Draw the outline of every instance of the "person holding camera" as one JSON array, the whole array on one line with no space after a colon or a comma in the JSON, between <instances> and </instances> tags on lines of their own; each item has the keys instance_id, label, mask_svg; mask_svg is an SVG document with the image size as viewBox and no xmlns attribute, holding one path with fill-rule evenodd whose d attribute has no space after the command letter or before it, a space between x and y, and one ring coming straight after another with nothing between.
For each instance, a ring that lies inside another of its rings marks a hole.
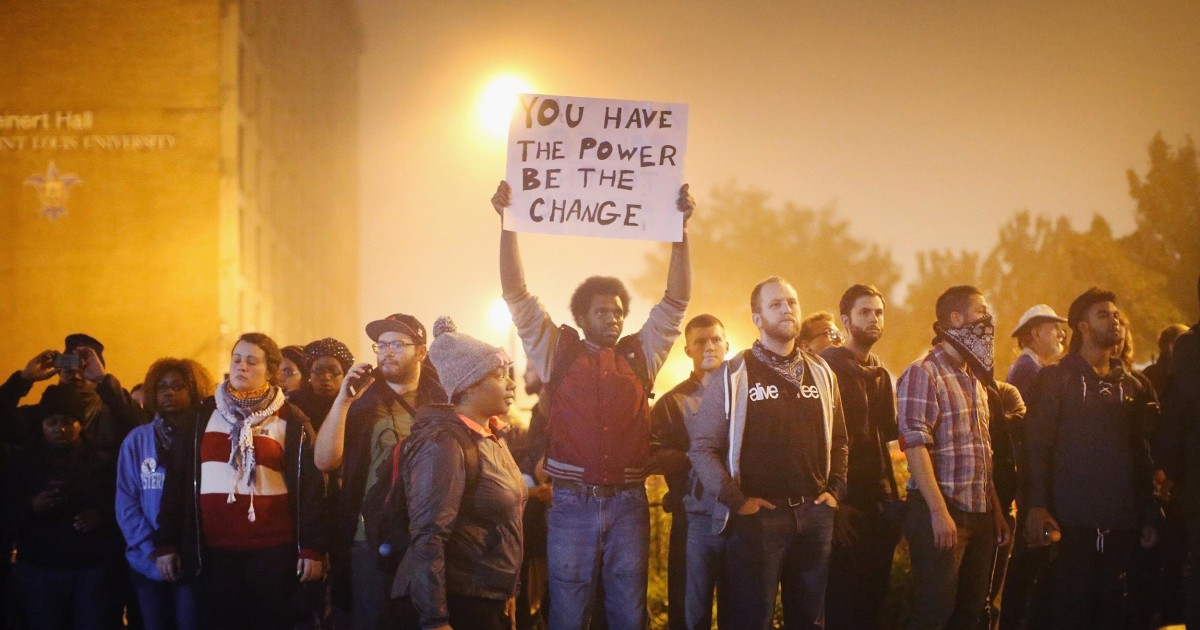
<instances>
[{"instance_id":1,"label":"person holding camera","mask_svg":"<svg viewBox=\"0 0 1200 630\"><path fill-rule=\"evenodd\" d=\"M123 439L141 421L136 405L116 377L106 370L103 344L87 334L76 333L66 336L64 351L46 350L33 357L22 370L14 372L0 388L0 439L9 443L26 442L38 436L41 420L35 406L20 406L20 400L30 392L35 383L58 376L59 381L44 392L42 400L60 395L81 408L80 424L83 437L103 455L114 461Z\"/></svg>"}]
</instances>

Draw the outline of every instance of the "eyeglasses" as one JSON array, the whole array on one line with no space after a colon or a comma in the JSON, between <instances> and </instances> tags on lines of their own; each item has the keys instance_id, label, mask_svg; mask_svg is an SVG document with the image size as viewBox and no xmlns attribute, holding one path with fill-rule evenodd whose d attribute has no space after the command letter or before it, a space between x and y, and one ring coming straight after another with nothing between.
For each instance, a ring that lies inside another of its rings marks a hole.
<instances>
[{"instance_id":1,"label":"eyeglasses","mask_svg":"<svg viewBox=\"0 0 1200 630\"><path fill-rule=\"evenodd\" d=\"M417 343L411 343L396 341L386 342L374 343L370 346L375 353L379 354L387 350L398 353L402 351L404 347L422 345Z\"/></svg>"},{"instance_id":2,"label":"eyeglasses","mask_svg":"<svg viewBox=\"0 0 1200 630\"><path fill-rule=\"evenodd\" d=\"M279 371L281 375L286 378L291 378L300 374L300 372L296 370L289 368L284 368Z\"/></svg>"},{"instance_id":3,"label":"eyeglasses","mask_svg":"<svg viewBox=\"0 0 1200 630\"><path fill-rule=\"evenodd\" d=\"M315 368L311 370L311 376L322 376L335 377L343 375L344 373L340 368L334 367L328 368Z\"/></svg>"},{"instance_id":4,"label":"eyeglasses","mask_svg":"<svg viewBox=\"0 0 1200 630\"><path fill-rule=\"evenodd\" d=\"M818 332L807 337L805 341L812 341L823 335L827 336L830 341L834 344L841 344L844 340L844 338L840 331L833 329Z\"/></svg>"}]
</instances>

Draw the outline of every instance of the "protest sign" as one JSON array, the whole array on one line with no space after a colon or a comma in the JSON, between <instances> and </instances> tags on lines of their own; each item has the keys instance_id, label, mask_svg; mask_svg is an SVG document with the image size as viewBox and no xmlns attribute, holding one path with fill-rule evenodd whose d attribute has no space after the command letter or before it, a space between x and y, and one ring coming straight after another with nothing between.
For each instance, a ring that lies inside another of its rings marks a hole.
<instances>
[{"instance_id":1,"label":"protest sign","mask_svg":"<svg viewBox=\"0 0 1200 630\"><path fill-rule=\"evenodd\" d=\"M682 215L676 203L683 176L688 107L680 104L527 94L519 95L509 129L506 175L512 189L512 204L504 213L504 229L513 231L676 242L682 239Z\"/></svg>"}]
</instances>

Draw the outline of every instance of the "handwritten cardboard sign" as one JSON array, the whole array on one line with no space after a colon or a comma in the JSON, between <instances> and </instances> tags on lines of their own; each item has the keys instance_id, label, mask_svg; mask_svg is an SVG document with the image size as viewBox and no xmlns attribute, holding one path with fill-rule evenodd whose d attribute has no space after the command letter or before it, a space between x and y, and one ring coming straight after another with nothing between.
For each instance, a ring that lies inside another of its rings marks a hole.
<instances>
[{"instance_id":1,"label":"handwritten cardboard sign","mask_svg":"<svg viewBox=\"0 0 1200 630\"><path fill-rule=\"evenodd\" d=\"M511 231L676 242L682 239L682 215L675 205L683 179L688 107L680 104L527 94L519 96L509 128L506 176L513 189L512 205L504 213L504 228Z\"/></svg>"}]
</instances>

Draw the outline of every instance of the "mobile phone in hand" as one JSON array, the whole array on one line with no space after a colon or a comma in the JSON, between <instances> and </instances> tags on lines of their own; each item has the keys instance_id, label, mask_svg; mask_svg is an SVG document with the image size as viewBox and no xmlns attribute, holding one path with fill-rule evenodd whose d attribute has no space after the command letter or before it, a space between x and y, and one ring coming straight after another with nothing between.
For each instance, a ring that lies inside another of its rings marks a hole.
<instances>
[{"instance_id":1,"label":"mobile phone in hand","mask_svg":"<svg viewBox=\"0 0 1200 630\"><path fill-rule=\"evenodd\" d=\"M348 390L351 397L357 397L360 388L365 380L365 377L355 375L347 376L348 382ZM375 372L372 370L371 375Z\"/></svg>"}]
</instances>

